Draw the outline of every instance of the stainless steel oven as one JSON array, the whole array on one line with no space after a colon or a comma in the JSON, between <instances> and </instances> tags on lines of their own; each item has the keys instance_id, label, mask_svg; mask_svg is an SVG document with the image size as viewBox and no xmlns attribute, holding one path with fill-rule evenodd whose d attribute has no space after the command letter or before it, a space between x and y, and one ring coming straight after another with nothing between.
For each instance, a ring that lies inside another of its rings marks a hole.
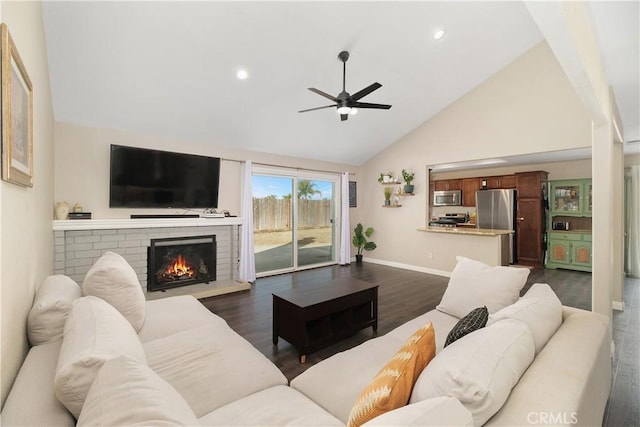
<instances>
[{"instance_id":1,"label":"stainless steel oven","mask_svg":"<svg viewBox=\"0 0 640 427\"><path fill-rule=\"evenodd\" d=\"M448 190L446 191L434 191L433 198L433 206L462 206L462 194L461 190Z\"/></svg>"}]
</instances>

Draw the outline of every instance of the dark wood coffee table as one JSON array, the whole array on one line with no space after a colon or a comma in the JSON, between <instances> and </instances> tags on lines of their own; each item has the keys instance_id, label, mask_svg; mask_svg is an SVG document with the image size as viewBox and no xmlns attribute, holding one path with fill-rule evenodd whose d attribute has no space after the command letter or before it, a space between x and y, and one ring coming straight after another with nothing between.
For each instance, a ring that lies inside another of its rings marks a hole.
<instances>
[{"instance_id":1,"label":"dark wood coffee table","mask_svg":"<svg viewBox=\"0 0 640 427\"><path fill-rule=\"evenodd\" d=\"M334 343L370 326L377 332L378 285L351 278L340 278L319 286L294 288L287 290L273 293L273 342L276 346L280 336L298 349L301 363L305 363L307 354Z\"/></svg>"}]
</instances>

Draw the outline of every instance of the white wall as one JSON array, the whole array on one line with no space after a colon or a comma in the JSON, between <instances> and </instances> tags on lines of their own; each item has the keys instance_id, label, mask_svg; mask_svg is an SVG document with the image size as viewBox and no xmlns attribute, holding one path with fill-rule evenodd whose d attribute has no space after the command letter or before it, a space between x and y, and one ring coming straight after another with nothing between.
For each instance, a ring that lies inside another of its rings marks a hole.
<instances>
[{"instance_id":1,"label":"white wall","mask_svg":"<svg viewBox=\"0 0 640 427\"><path fill-rule=\"evenodd\" d=\"M1 332L2 359L1 364L1 401L3 405L9 389L25 356L28 345L26 335L26 317L31 305L36 287L52 271L53 237L51 220L53 200L53 118L47 61L40 2L9 2L1 2L2 12L2 21L6 23L32 82L34 97L33 121L34 143L34 188L26 188L2 181L0 185L0 225L1 243L0 276L2 321Z\"/></svg>"},{"instance_id":2,"label":"white wall","mask_svg":"<svg viewBox=\"0 0 640 427\"><path fill-rule=\"evenodd\" d=\"M264 163L294 168L305 168L333 172L357 172L358 166L317 161L257 152L251 152L213 145L206 147L201 145L152 136L117 130L86 127L67 123L56 123L55 128L56 147L55 152L55 201L67 201L71 205L79 202L85 211L92 212L93 219L116 218L129 218L130 214L161 213L185 213L185 210L109 208L109 166L110 144L124 145L158 149L219 157L223 159L250 160L254 163ZM229 210L231 214L240 215L240 188L241 166L240 162L223 160L221 164L219 208ZM354 174L351 179L357 180Z\"/></svg>"},{"instance_id":3,"label":"white wall","mask_svg":"<svg viewBox=\"0 0 640 427\"><path fill-rule=\"evenodd\" d=\"M442 258L449 259L455 256L447 247L436 246L425 233L418 234L415 228L425 226L427 208L426 165L588 147L591 143L591 121L563 71L547 45L542 42L434 117L388 148L365 163L360 178L363 196L360 213L366 220L366 225L375 227L377 248L370 256L383 260L402 263L424 268L436 268L442 264ZM390 169L397 173L403 168L416 171L416 196L404 198L402 207L397 209L382 209L382 187L376 180L380 172ZM427 252L433 253L433 259L425 258Z\"/></svg>"}]
</instances>

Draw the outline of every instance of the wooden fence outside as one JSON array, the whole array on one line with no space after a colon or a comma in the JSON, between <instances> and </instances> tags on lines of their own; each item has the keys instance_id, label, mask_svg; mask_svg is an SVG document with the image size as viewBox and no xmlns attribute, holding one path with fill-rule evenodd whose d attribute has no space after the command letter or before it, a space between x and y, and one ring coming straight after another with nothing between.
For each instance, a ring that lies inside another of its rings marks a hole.
<instances>
[{"instance_id":1,"label":"wooden fence outside","mask_svg":"<svg viewBox=\"0 0 640 427\"><path fill-rule=\"evenodd\" d=\"M268 198L253 198L254 232L259 231L267 231L290 230L292 226L291 205L292 201L289 199ZM331 200L312 200L300 199L298 202L298 228L300 229L331 226Z\"/></svg>"}]
</instances>

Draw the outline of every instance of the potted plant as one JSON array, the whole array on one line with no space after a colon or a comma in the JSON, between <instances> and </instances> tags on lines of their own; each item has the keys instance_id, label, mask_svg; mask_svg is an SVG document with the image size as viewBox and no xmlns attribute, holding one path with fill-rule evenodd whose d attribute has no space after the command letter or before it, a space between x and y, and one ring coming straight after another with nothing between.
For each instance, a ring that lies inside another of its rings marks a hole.
<instances>
[{"instance_id":1,"label":"potted plant","mask_svg":"<svg viewBox=\"0 0 640 427\"><path fill-rule=\"evenodd\" d=\"M365 230L361 223L358 223L354 230L354 234L352 242L353 246L357 247L356 262L357 264L361 264L363 255L362 254L363 251L370 251L376 249L377 246L374 242L366 240L373 234L374 230L372 227L369 227Z\"/></svg>"},{"instance_id":2,"label":"potted plant","mask_svg":"<svg viewBox=\"0 0 640 427\"><path fill-rule=\"evenodd\" d=\"M403 179L405 183L403 191L408 194L412 194L414 190L414 186L415 185L411 184L414 179L415 175L415 172L408 172L404 169L402 169L402 173Z\"/></svg>"},{"instance_id":3,"label":"potted plant","mask_svg":"<svg viewBox=\"0 0 640 427\"><path fill-rule=\"evenodd\" d=\"M378 180L379 183L388 183L392 182L393 178L393 172L382 172L384 173L380 173Z\"/></svg>"},{"instance_id":4,"label":"potted plant","mask_svg":"<svg viewBox=\"0 0 640 427\"><path fill-rule=\"evenodd\" d=\"M384 190L384 194L385 200L384 205L386 206L390 206L391 202L390 200L393 190L391 187L385 187Z\"/></svg>"}]
</instances>

